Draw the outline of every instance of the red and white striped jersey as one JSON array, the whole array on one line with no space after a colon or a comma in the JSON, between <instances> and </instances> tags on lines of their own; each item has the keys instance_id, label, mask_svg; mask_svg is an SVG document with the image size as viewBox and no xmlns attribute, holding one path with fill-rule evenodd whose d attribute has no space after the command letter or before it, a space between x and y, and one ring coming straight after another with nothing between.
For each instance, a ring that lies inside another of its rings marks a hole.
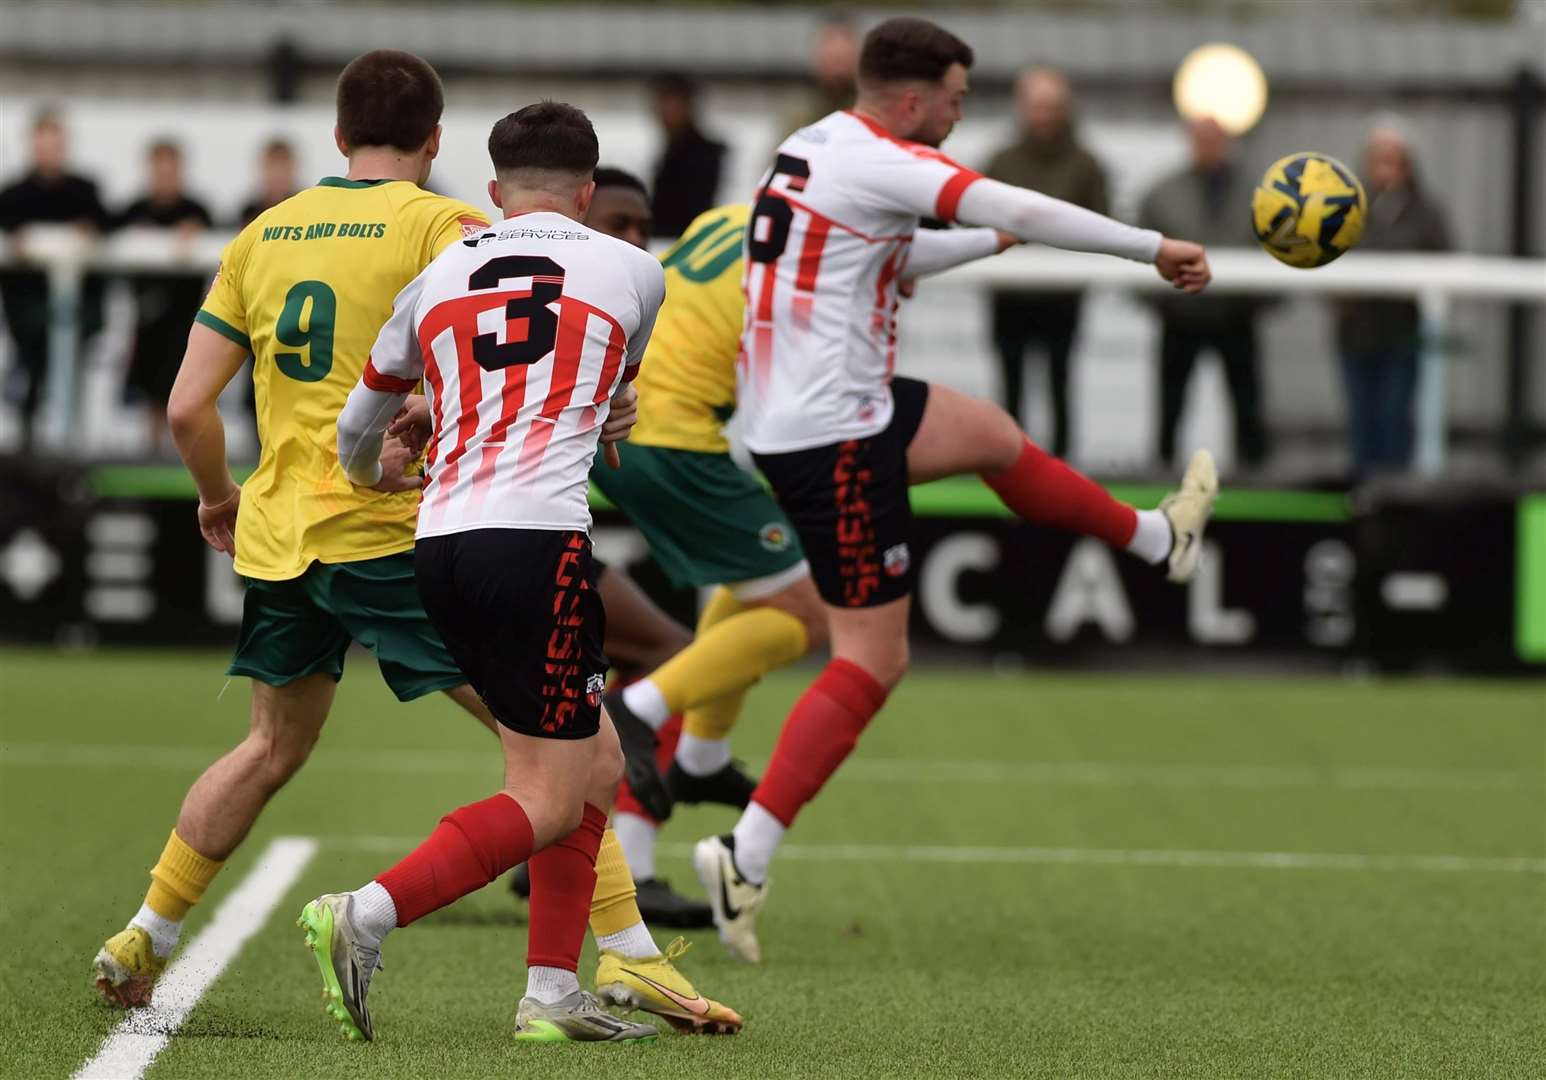
<instances>
[{"instance_id":1,"label":"red and white striped jersey","mask_svg":"<svg viewBox=\"0 0 1546 1080\"><path fill-rule=\"evenodd\" d=\"M612 396L637 370L665 293L661 263L644 251L553 212L531 212L506 219L480 235L449 247L397 296L392 316L381 330L361 383L370 390L398 395L412 390L423 375L434 421L416 535L422 537L482 528L589 529L588 476Z\"/></svg>"},{"instance_id":2,"label":"red and white striped jersey","mask_svg":"<svg viewBox=\"0 0 1546 1080\"><path fill-rule=\"evenodd\" d=\"M747 447L765 453L793 451L874 434L889 425L893 408L889 384L895 360L897 289L920 217L953 221L963 192L980 177L932 147L897 139L864 115L844 110L794 133L779 147L775 164L762 180L746 233L744 281L747 305L738 369L738 410Z\"/></svg>"}]
</instances>

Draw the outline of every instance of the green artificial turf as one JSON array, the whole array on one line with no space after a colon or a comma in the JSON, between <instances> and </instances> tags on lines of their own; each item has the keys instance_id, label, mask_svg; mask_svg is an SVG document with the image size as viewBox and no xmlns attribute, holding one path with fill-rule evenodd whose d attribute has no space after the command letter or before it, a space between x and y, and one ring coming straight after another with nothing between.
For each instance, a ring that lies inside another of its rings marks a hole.
<instances>
[{"instance_id":1,"label":"green artificial turf","mask_svg":"<svg viewBox=\"0 0 1546 1080\"><path fill-rule=\"evenodd\" d=\"M525 930L502 882L389 938L372 996L378 1042L347 1045L318 1006L316 973L292 919L311 895L358 886L392 862L450 809L491 793L501 770L492 740L442 699L396 705L366 657L354 657L314 761L279 795L188 925L188 940L276 835L320 837L318 855L153 1065L148 1077L903 1077L1534 1077L1546 1074L1546 700L1541 683L1402 682L915 672L894 695L838 778L792 829L761 924L766 963L754 969L727 960L712 932L696 933L682 967L704 991L742 1010L748 1027L733 1040L666 1036L650 1047L516 1047L509 1034L521 985ZM93 951L134 912L187 784L245 729L246 685L226 685L218 654L0 652L0 1074L66 1077L88 1059L121 1016L97 1002L87 976ZM1148 864L1100 852L1296 853L1532 860L1421 871L1401 862L1333 869ZM762 760L809 670L773 677L752 694L737 752ZM697 893L683 845L734 820L728 810L684 808L665 830L662 872Z\"/></svg>"}]
</instances>

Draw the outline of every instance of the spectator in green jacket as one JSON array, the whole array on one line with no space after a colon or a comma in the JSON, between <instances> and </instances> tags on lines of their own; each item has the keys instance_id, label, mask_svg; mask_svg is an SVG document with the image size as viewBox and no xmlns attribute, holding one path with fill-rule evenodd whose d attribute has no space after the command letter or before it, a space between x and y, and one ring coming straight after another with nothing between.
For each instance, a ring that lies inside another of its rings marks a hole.
<instances>
[{"instance_id":1,"label":"spectator in green jacket","mask_svg":"<svg viewBox=\"0 0 1546 1080\"><path fill-rule=\"evenodd\" d=\"M1348 405L1353 471L1356 476L1406 470L1411 464L1414 440L1413 410L1417 373L1420 331L1418 307L1411 299L1340 298L1335 307L1337 338ZM1409 139L1402 123L1394 117L1377 121L1367 136L1364 170L1370 201L1361 248L1388 252L1443 251L1452 247L1445 214L1419 182Z\"/></svg>"},{"instance_id":2,"label":"spectator in green jacket","mask_svg":"<svg viewBox=\"0 0 1546 1080\"><path fill-rule=\"evenodd\" d=\"M1025 70L1016 86L1016 101L1021 123L1021 137L995 154L985 171L990 178L1036 190L1104 214L1108 212L1107 182L1100 164L1078 140L1073 120L1070 84L1064 74L1046 66ZM1053 421L1051 446L1055 456L1066 457L1071 443L1069 396L1070 360L1082 299L1081 292L997 291L992 296L992 331L1002 370L1002 399L1006 410L1026 421L1022 413L1026 349L1034 344L1046 350Z\"/></svg>"},{"instance_id":3,"label":"spectator in green jacket","mask_svg":"<svg viewBox=\"0 0 1546 1080\"><path fill-rule=\"evenodd\" d=\"M1157 300L1161 321L1159 456L1166 463L1174 463L1176 434L1185 400L1186 389L1199 352L1210 348L1220 355L1234 407L1235 451L1242 465L1259 466L1267 455L1255 322L1267 298L1227 294L1183 297L1178 294ZM1254 179L1243 174L1234 159L1234 142L1215 120L1202 118L1189 123L1190 163L1154 187L1142 201L1139 224L1175 236L1186 236L1210 247L1244 247L1254 244L1249 212Z\"/></svg>"}]
</instances>

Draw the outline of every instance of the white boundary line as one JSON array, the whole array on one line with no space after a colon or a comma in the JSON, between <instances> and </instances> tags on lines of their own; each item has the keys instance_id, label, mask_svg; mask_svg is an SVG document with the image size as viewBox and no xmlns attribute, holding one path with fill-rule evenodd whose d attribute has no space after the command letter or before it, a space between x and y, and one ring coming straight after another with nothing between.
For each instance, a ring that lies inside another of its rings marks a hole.
<instances>
[{"instance_id":1,"label":"white boundary line","mask_svg":"<svg viewBox=\"0 0 1546 1080\"><path fill-rule=\"evenodd\" d=\"M165 1048L200 999L245 945L263 926L273 909L281 902L319 848L316 840L308 837L278 837L269 844L252 869L223 902L203 930L185 948L157 983L152 1007L131 1012L104 1041L98 1052L74 1074L74 1080L138 1080Z\"/></svg>"},{"instance_id":2,"label":"white boundary line","mask_svg":"<svg viewBox=\"0 0 1546 1080\"><path fill-rule=\"evenodd\" d=\"M1407 854L1260 852L1193 850L841 844L830 845L785 844L778 850L778 858L801 861L855 862L901 862L951 864L1072 865L1271 870L1546 874L1546 857L1510 856L1470 856L1447 854ZM319 836L319 842L332 849L396 853L409 851L423 838L383 836ZM658 845L660 856L690 858L693 844L669 842Z\"/></svg>"},{"instance_id":3,"label":"white boundary line","mask_svg":"<svg viewBox=\"0 0 1546 1080\"><path fill-rule=\"evenodd\" d=\"M983 760L940 760L858 757L846 763L835 779L843 783L896 784L997 784L1013 786L1289 789L1330 788L1357 790L1546 791L1540 772L1524 769L1390 766L1311 767L1237 764ZM14 743L0 746L0 767L121 768L127 759L140 769L195 770L204 768L228 748L118 744ZM308 764L309 771L466 775L496 775L500 767L497 753L466 750L378 750L336 755L321 754Z\"/></svg>"}]
</instances>

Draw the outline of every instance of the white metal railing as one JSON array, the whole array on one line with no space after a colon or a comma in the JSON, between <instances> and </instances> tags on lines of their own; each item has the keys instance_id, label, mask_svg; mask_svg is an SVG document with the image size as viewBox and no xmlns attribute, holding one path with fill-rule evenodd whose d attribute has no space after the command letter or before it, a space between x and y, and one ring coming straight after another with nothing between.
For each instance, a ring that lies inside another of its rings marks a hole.
<instances>
[{"instance_id":1,"label":"white metal railing","mask_svg":"<svg viewBox=\"0 0 1546 1080\"><path fill-rule=\"evenodd\" d=\"M1335 264L1312 271L1289 269L1254 249L1214 249L1209 254L1214 273L1213 292L1414 297L1420 306L1424 328L1417 407L1417 471L1432 476L1443 469L1445 451L1447 322L1454 300L1478 298L1546 304L1546 259L1519 259L1465 255L1351 253ZM165 230L126 229L101 242L74 228L53 226L28 229L17 239L0 237L0 266L34 265L48 276L53 303L47 397L56 429L71 434L79 431L81 366L76 313L83 276L91 272L128 274L179 269L211 273L229 236L207 233L184 237ZM1113 287L1141 291L1168 289L1150 267L1111 258L1025 247L953 270L943 277L957 284L1025 288Z\"/></svg>"}]
</instances>

